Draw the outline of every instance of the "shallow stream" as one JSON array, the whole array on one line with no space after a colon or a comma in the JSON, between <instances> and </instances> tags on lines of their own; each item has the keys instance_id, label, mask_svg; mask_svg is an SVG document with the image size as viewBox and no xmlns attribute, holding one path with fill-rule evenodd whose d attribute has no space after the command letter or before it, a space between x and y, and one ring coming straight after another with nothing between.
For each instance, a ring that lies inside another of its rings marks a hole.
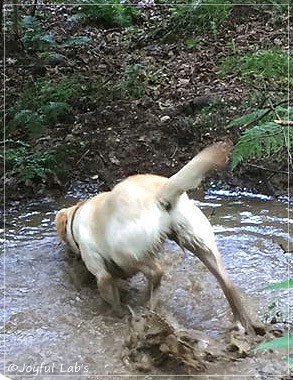
<instances>
[{"instance_id":1,"label":"shallow stream","mask_svg":"<svg viewBox=\"0 0 293 380\"><path fill-rule=\"evenodd\" d=\"M107 306L101 301L94 279L87 272L82 263L69 255L58 241L53 224L54 217L57 209L76 202L72 193L70 198L55 200L47 199L26 205L24 210L20 202L6 209L5 254L1 256L1 274L5 270L5 361L0 368L0 372L12 379L56 379L63 375L70 379L118 379L122 378L145 379L175 379L174 374L169 374L161 368L152 373L143 375L124 366L120 358L121 350L127 329L126 318L120 320L113 316ZM250 194L209 191L201 200L196 202L210 219L215 231L219 247L229 275L245 294L247 304L263 321L288 320L288 310L292 304L287 291L269 291L263 289L269 284L287 279L293 255L287 252L289 230L293 222L288 219L288 203L284 200L275 200ZM231 314L221 290L212 276L197 259L189 254L185 256L175 244L167 241L162 258L165 274L160 292L160 305L184 328L194 328L223 341L231 324ZM277 354L268 354L247 358L228 365L214 364L203 374L198 374L197 379L227 379L232 375L244 379L280 379L287 374L287 367ZM145 282L141 276L137 276L125 285L124 300L134 307Z\"/></svg>"}]
</instances>

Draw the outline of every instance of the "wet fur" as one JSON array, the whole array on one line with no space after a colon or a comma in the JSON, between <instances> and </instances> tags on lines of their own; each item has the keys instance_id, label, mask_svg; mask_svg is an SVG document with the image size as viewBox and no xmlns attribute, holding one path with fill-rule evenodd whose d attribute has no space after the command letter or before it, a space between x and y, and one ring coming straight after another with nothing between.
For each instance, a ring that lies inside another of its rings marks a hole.
<instances>
[{"instance_id":1,"label":"wet fur","mask_svg":"<svg viewBox=\"0 0 293 380\"><path fill-rule=\"evenodd\" d=\"M218 143L210 146L205 149L173 176L169 178L148 174L130 176L114 187L112 191L99 194L84 202L59 211L56 216L55 222L60 239L67 243L72 250L81 256L89 271L96 276L101 296L112 306L115 311L120 311L120 296L115 280L115 276L125 278L141 271L148 280L148 287L146 291L146 298L152 300L155 304L155 292L160 285L163 273L158 258L162 244L167 237L178 243L182 248L186 248L199 258L217 278L230 305L236 320L240 322L247 331L252 331L251 322L242 304L237 291L225 272L220 255L215 242L215 237L209 221L187 196L186 191L197 187L207 172L211 169L225 166L231 149L230 145L226 143Z\"/></svg>"}]
</instances>

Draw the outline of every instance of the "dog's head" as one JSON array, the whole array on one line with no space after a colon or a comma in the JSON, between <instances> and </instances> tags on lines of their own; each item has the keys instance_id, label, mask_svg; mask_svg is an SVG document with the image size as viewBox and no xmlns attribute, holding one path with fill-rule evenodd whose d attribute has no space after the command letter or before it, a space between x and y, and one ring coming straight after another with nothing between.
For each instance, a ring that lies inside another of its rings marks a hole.
<instances>
[{"instance_id":1,"label":"dog's head","mask_svg":"<svg viewBox=\"0 0 293 380\"><path fill-rule=\"evenodd\" d=\"M55 219L55 224L59 238L63 241L70 245L73 245L71 244L72 238L72 234L67 228L68 223L73 223L73 221L75 214L77 210L85 201L79 201L78 203L70 207L61 209L61 210L57 212Z\"/></svg>"},{"instance_id":2,"label":"dog's head","mask_svg":"<svg viewBox=\"0 0 293 380\"><path fill-rule=\"evenodd\" d=\"M64 208L57 212L54 222L57 230L58 235L60 239L61 240L65 242L67 241L66 236L66 229L68 221L68 212L69 208Z\"/></svg>"}]
</instances>

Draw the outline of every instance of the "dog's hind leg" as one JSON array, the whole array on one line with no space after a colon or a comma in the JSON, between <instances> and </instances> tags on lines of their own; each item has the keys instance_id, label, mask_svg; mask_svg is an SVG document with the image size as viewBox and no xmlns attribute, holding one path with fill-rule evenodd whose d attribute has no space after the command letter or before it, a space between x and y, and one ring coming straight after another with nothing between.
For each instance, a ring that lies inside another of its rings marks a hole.
<instances>
[{"instance_id":1,"label":"dog's hind leg","mask_svg":"<svg viewBox=\"0 0 293 380\"><path fill-rule=\"evenodd\" d=\"M240 296L236 288L229 278L224 269L221 257L216 245L213 230L208 220L200 210L196 208L194 208L192 204L185 203L176 213L173 218L172 230L169 237L174 240L180 246L185 248L191 252L203 262L218 281L230 305L236 321L240 323L248 333L254 334L253 324L245 309Z\"/></svg>"},{"instance_id":2,"label":"dog's hind leg","mask_svg":"<svg viewBox=\"0 0 293 380\"><path fill-rule=\"evenodd\" d=\"M220 255L219 251L213 251L198 246L197 244L188 243L184 244L185 248L195 254L206 266L210 271L217 279L219 284L222 289L234 315L236 323L240 323L248 333L253 334L255 333L252 322L246 311L237 288L234 285L229 278L224 269Z\"/></svg>"}]
</instances>

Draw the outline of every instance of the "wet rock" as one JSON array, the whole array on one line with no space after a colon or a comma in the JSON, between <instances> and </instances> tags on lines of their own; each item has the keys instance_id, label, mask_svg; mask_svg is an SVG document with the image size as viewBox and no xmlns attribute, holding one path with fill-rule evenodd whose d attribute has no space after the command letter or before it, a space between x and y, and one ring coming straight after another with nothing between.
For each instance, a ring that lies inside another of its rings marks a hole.
<instances>
[{"instance_id":1,"label":"wet rock","mask_svg":"<svg viewBox=\"0 0 293 380\"><path fill-rule=\"evenodd\" d=\"M171 119L170 116L164 115L166 116L162 116L160 119L161 122L164 123L170 120Z\"/></svg>"}]
</instances>

